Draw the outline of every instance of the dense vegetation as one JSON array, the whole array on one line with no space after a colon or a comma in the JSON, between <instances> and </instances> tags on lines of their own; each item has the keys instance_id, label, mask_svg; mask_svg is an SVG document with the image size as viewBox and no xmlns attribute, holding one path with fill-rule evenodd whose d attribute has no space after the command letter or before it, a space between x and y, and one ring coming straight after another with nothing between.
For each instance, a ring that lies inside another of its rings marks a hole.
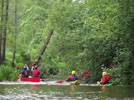
<instances>
[{"instance_id":1,"label":"dense vegetation","mask_svg":"<svg viewBox=\"0 0 134 100\"><path fill-rule=\"evenodd\" d=\"M133 35L134 27L134 0L74 0L76 1L68 0L9 0L8 21L2 16L6 15L6 5L8 0L4 0L4 6L3 15L1 12L1 29L7 27L5 58L3 60L3 52L0 48L2 56L0 54L1 60L1 66L7 66L11 67L11 63L14 68L22 68L26 62L26 58L32 63L39 53L42 48L50 30L53 29L55 34L53 34L45 52L41 57L39 64L39 68L44 78L49 75L53 74L54 75L58 74L60 76L68 76L72 70L76 70L78 75L86 71L90 71L90 75L86 77L86 82L95 82L100 79L102 71L106 71L112 76L112 80L114 83L125 84L134 84L134 33ZM2 41L4 41L4 37L5 31L1 31L0 37L2 38ZM15 52L15 59L14 61L12 57ZM3 48L3 43L2 45L0 41L0 47ZM1 6L3 0L0 0L0 4ZM2 5L1 7L0 12L2 11ZM1 76L3 72L1 72L0 75Z\"/></svg>"}]
</instances>

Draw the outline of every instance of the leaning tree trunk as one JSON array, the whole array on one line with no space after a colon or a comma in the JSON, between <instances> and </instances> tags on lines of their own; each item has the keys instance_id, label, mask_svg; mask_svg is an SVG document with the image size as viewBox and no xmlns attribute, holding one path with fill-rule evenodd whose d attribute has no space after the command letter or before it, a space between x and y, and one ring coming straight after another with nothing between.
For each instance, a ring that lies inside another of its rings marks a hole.
<instances>
[{"instance_id":1,"label":"leaning tree trunk","mask_svg":"<svg viewBox=\"0 0 134 100\"><path fill-rule=\"evenodd\" d=\"M1 20L0 33L0 65L2 62L2 39L3 27L3 17L4 5L4 0L2 0L2 4L1 15Z\"/></svg>"},{"instance_id":2,"label":"leaning tree trunk","mask_svg":"<svg viewBox=\"0 0 134 100\"><path fill-rule=\"evenodd\" d=\"M14 38L14 42L13 46L14 44L13 49L14 47L13 54L12 65L14 68L15 64L15 60L16 48L16 41L17 29L17 0L16 0L15 5L15 27Z\"/></svg>"},{"instance_id":3,"label":"leaning tree trunk","mask_svg":"<svg viewBox=\"0 0 134 100\"><path fill-rule=\"evenodd\" d=\"M8 10L9 4L9 0L6 0L6 10L5 21L5 25L3 37L3 50L2 61L6 60L5 59L6 51L6 41L7 29L8 15Z\"/></svg>"},{"instance_id":4,"label":"leaning tree trunk","mask_svg":"<svg viewBox=\"0 0 134 100\"><path fill-rule=\"evenodd\" d=\"M52 29L49 34L45 42L43 47L38 56L35 60L33 64L34 65L38 63L41 58L41 57L45 51L49 42L51 37L53 33L53 29Z\"/></svg>"}]
</instances>

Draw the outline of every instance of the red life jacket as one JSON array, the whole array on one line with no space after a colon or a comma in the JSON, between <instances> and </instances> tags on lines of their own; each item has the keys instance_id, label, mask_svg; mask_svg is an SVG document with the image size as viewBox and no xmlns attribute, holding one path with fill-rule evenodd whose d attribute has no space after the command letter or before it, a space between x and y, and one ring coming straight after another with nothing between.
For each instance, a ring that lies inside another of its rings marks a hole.
<instances>
[{"instance_id":1,"label":"red life jacket","mask_svg":"<svg viewBox=\"0 0 134 100\"><path fill-rule=\"evenodd\" d=\"M39 70L33 70L33 72L32 76L34 77L38 77L39 75Z\"/></svg>"},{"instance_id":2,"label":"red life jacket","mask_svg":"<svg viewBox=\"0 0 134 100\"><path fill-rule=\"evenodd\" d=\"M104 84L108 82L108 81L112 79L107 75L106 75L102 77L101 83Z\"/></svg>"}]
</instances>

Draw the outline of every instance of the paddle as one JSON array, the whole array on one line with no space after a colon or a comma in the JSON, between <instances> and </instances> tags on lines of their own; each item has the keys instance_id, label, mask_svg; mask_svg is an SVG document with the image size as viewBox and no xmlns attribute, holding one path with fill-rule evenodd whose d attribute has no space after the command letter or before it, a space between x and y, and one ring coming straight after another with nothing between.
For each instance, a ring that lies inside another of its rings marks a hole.
<instances>
[{"instance_id":1,"label":"paddle","mask_svg":"<svg viewBox=\"0 0 134 100\"><path fill-rule=\"evenodd\" d=\"M85 72L80 75L80 76L84 76L88 74L90 72ZM55 83L61 84L65 81L58 81Z\"/></svg>"},{"instance_id":2,"label":"paddle","mask_svg":"<svg viewBox=\"0 0 134 100\"><path fill-rule=\"evenodd\" d=\"M56 83L62 84L64 82L62 81L57 81Z\"/></svg>"},{"instance_id":3,"label":"paddle","mask_svg":"<svg viewBox=\"0 0 134 100\"><path fill-rule=\"evenodd\" d=\"M81 76L83 76L88 74L88 72L85 72L80 75Z\"/></svg>"}]
</instances>

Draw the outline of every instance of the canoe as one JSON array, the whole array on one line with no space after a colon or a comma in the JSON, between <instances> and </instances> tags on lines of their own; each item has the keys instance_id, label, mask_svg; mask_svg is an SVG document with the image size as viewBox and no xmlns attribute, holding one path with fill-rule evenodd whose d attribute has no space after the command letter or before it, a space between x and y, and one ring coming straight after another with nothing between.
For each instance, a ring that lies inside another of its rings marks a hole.
<instances>
[{"instance_id":1,"label":"canoe","mask_svg":"<svg viewBox=\"0 0 134 100\"><path fill-rule=\"evenodd\" d=\"M79 85L79 84L78 80L74 81L66 82L69 83L71 85Z\"/></svg>"},{"instance_id":2,"label":"canoe","mask_svg":"<svg viewBox=\"0 0 134 100\"><path fill-rule=\"evenodd\" d=\"M21 81L34 82L40 82L40 77L32 78L27 78L21 77L20 79Z\"/></svg>"}]
</instances>

